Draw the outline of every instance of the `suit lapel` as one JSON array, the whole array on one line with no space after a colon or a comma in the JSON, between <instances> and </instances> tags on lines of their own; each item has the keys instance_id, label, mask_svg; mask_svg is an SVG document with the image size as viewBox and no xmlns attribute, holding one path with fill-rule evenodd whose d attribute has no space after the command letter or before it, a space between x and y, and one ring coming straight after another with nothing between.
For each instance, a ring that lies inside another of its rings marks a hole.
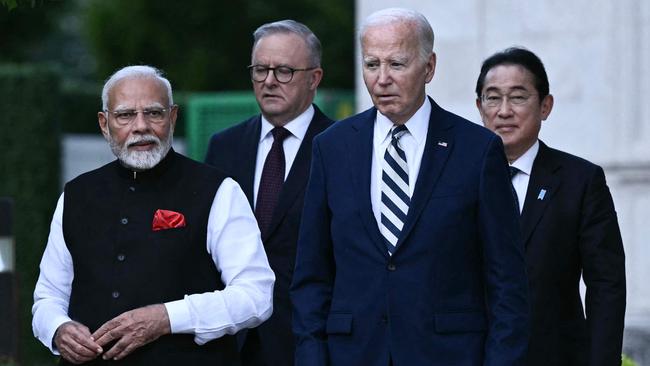
<instances>
[{"instance_id":1,"label":"suit lapel","mask_svg":"<svg viewBox=\"0 0 650 366\"><path fill-rule=\"evenodd\" d=\"M295 201L299 195L304 189L308 180L311 160L312 146L312 142L314 137L328 127L332 121L328 118L314 105L315 113L302 141L286 180L282 187L277 207L274 210L273 216L266 237L262 238L264 241L271 236Z\"/></svg>"},{"instance_id":2,"label":"suit lapel","mask_svg":"<svg viewBox=\"0 0 650 366\"><path fill-rule=\"evenodd\" d=\"M535 228L539 222L552 198L557 191L561 183L559 176L557 173L561 167L560 162L555 161L549 153L549 149L541 140L539 150L534 162L528 187L525 201L521 217L521 225L524 243L527 244Z\"/></svg>"},{"instance_id":3,"label":"suit lapel","mask_svg":"<svg viewBox=\"0 0 650 366\"><path fill-rule=\"evenodd\" d=\"M237 171L237 178L250 204L251 208L254 208L253 200L254 178L257 154L259 143L261 127L261 118L259 115L249 120L246 125L245 132L242 136L242 141L239 145L240 149L238 152L239 159L234 162L233 171Z\"/></svg>"},{"instance_id":4,"label":"suit lapel","mask_svg":"<svg viewBox=\"0 0 650 366\"><path fill-rule=\"evenodd\" d=\"M408 214L400 237L397 244L397 251L406 239L413 228L427 203L429 198L433 191L437 181L453 148L453 126L446 117L445 111L436 104L433 100L429 98L432 107L424 152L422 158L414 192Z\"/></svg>"},{"instance_id":5,"label":"suit lapel","mask_svg":"<svg viewBox=\"0 0 650 366\"><path fill-rule=\"evenodd\" d=\"M350 153L349 157L351 170L350 173L353 184L353 190L360 216L363 223L372 241L384 256L388 256L388 251L384 240L379 230L372 207L371 196L370 192L373 148L373 143L374 121L376 117L376 108L371 108L357 117L351 124L355 132L348 137L347 146Z\"/></svg>"}]
</instances>

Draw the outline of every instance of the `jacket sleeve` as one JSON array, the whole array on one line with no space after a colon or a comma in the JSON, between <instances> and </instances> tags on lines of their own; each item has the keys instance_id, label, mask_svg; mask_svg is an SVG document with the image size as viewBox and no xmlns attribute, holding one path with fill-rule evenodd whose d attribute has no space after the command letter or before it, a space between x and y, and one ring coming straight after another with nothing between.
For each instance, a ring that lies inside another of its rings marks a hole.
<instances>
[{"instance_id":1,"label":"jacket sleeve","mask_svg":"<svg viewBox=\"0 0 650 366\"><path fill-rule=\"evenodd\" d=\"M307 188L297 249L296 263L291 290L291 297L293 308L293 329L296 341L295 365L304 366L324 366L329 364L325 326L330 306L335 273L330 232L330 214L327 201L327 192L325 170L317 137L314 142L311 172Z\"/></svg>"},{"instance_id":2,"label":"jacket sleeve","mask_svg":"<svg viewBox=\"0 0 650 366\"><path fill-rule=\"evenodd\" d=\"M622 347L626 301L625 257L621 236L612 198L606 183L603 168L597 167L589 180L582 205L582 214L578 238L581 256L583 261L583 278L586 285L586 296L585 300L587 324L591 340L589 360L589 365L609 365L620 364Z\"/></svg>"},{"instance_id":3,"label":"jacket sleeve","mask_svg":"<svg viewBox=\"0 0 650 366\"><path fill-rule=\"evenodd\" d=\"M523 246L520 230L518 212L511 189L506 159L500 137L494 136L486 152L481 173L479 192L479 213L478 217L483 254L489 327L485 345L485 354L484 365L502 366L523 364L527 350L529 335L529 319L528 284Z\"/></svg>"}]
</instances>

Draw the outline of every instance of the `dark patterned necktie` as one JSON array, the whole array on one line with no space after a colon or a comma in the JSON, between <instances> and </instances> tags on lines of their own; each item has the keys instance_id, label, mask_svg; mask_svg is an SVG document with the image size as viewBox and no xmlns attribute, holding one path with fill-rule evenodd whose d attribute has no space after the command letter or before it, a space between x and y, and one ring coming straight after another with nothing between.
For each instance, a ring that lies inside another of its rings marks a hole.
<instances>
[{"instance_id":1,"label":"dark patterned necktie","mask_svg":"<svg viewBox=\"0 0 650 366\"><path fill-rule=\"evenodd\" d=\"M285 174L285 158L283 146L283 141L291 134L288 130L282 127L275 127L271 132L274 139L272 146L267 156L264 164L260 182L255 210L255 215L263 238L269 228L274 210L277 205L284 180Z\"/></svg>"},{"instance_id":2,"label":"dark patterned necktie","mask_svg":"<svg viewBox=\"0 0 650 366\"><path fill-rule=\"evenodd\" d=\"M520 209L518 196L513 184L512 185L512 180L521 170L513 166L509 166L511 182L511 188L514 199L516 204L517 212L520 212Z\"/></svg>"}]
</instances>

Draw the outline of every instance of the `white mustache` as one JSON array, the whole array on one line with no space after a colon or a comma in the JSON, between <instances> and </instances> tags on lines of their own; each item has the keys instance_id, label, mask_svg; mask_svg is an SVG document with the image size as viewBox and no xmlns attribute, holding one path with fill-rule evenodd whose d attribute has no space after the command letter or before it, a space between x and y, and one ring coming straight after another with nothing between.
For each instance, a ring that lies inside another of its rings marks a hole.
<instances>
[{"instance_id":1,"label":"white mustache","mask_svg":"<svg viewBox=\"0 0 650 366\"><path fill-rule=\"evenodd\" d=\"M136 144L143 143L154 143L158 145L160 145L161 142L159 138L158 138L154 135L146 135L142 136L132 136L128 138L125 144L128 148Z\"/></svg>"}]
</instances>

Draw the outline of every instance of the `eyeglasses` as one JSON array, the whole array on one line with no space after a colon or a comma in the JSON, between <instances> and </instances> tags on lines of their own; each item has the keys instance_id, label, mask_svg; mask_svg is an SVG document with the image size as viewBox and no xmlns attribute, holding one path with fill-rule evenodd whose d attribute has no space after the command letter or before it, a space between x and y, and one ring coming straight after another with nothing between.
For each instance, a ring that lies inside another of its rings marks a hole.
<instances>
[{"instance_id":1,"label":"eyeglasses","mask_svg":"<svg viewBox=\"0 0 650 366\"><path fill-rule=\"evenodd\" d=\"M273 71L273 74L276 80L281 83L289 83L292 79L295 72L300 71L308 71L316 69L318 67L302 68L304 69L292 68L287 66L269 67L261 65L250 65L248 67L252 80L257 82L261 82L265 81L268 75L269 71Z\"/></svg>"},{"instance_id":2,"label":"eyeglasses","mask_svg":"<svg viewBox=\"0 0 650 366\"><path fill-rule=\"evenodd\" d=\"M481 99L484 106L489 107L496 107L501 106L504 100L508 103L512 105L523 105L535 94L521 93L515 93L508 95L495 94L486 94L482 95Z\"/></svg>"},{"instance_id":3,"label":"eyeglasses","mask_svg":"<svg viewBox=\"0 0 650 366\"><path fill-rule=\"evenodd\" d=\"M127 109L113 111L105 110L106 113L112 114L116 121L118 125L123 126L131 124L137 117L138 113L142 113L145 120L152 123L157 124L164 122L168 111L175 106L168 109L155 107L142 109L143 110Z\"/></svg>"}]
</instances>

